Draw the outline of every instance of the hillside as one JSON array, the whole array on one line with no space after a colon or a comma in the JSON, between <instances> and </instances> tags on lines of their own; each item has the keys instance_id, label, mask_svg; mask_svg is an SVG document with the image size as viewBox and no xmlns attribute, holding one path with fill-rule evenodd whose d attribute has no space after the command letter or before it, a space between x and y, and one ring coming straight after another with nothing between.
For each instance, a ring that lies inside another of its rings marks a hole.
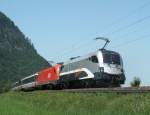
<instances>
[{"instance_id":1,"label":"hillside","mask_svg":"<svg viewBox=\"0 0 150 115\"><path fill-rule=\"evenodd\" d=\"M44 68L49 66L48 62L42 57L39 55L31 42L29 38L25 37L25 36L14 23L13 21L12 21L5 15L1 12L0 13L0 74L0 90L6 90L3 88L9 87L11 83L21 78L34 73Z\"/></svg>"},{"instance_id":2,"label":"hillside","mask_svg":"<svg viewBox=\"0 0 150 115\"><path fill-rule=\"evenodd\" d=\"M124 94L106 93L89 94L79 93L51 93L47 91L43 91L41 92L11 92L3 94L0 95L0 115L149 115L150 113L149 109L150 107L150 95L148 94L130 94L122 95Z\"/></svg>"}]
</instances>

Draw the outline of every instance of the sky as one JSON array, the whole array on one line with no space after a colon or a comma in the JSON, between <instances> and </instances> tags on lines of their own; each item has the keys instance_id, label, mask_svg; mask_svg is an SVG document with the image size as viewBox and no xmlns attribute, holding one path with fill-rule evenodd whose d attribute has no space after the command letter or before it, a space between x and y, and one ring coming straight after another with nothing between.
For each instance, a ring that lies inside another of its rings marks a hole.
<instances>
[{"instance_id":1,"label":"sky","mask_svg":"<svg viewBox=\"0 0 150 115\"><path fill-rule=\"evenodd\" d=\"M149 67L150 51L150 0L0 0L0 10L8 16L20 29L24 33L26 37L30 38L38 52L42 56L46 59L50 61L60 62L68 60L71 57L77 56L81 56L94 51L102 47L103 43L102 41L95 41L94 38L99 37L105 37L110 39L110 43L107 48L107 49L116 51L120 53L123 58L125 71L127 80L126 85L128 86L135 76L140 78L142 82L142 85L150 85L150 71Z\"/></svg>"}]
</instances>

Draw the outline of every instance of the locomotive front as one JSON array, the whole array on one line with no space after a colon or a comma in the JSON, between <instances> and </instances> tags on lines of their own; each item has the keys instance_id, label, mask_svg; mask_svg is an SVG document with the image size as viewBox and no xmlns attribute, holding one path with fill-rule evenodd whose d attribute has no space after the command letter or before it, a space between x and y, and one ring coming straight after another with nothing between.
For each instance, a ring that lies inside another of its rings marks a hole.
<instances>
[{"instance_id":1,"label":"locomotive front","mask_svg":"<svg viewBox=\"0 0 150 115\"><path fill-rule=\"evenodd\" d=\"M122 57L117 52L106 50L101 50L101 52L100 50L98 54L99 64L100 70L103 81L107 83L117 85L119 86L120 84L124 84L125 80L125 76L124 72L123 65Z\"/></svg>"}]
</instances>

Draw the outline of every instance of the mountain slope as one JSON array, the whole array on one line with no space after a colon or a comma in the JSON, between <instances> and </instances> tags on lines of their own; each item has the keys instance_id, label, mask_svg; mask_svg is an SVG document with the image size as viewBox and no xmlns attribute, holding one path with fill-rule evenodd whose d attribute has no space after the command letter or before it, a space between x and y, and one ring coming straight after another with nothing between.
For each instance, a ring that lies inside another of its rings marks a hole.
<instances>
[{"instance_id":1,"label":"mountain slope","mask_svg":"<svg viewBox=\"0 0 150 115\"><path fill-rule=\"evenodd\" d=\"M0 89L2 89L13 82L21 78L34 73L44 68L49 66L48 62L42 57L38 54L36 50L30 40L26 37L24 35L12 21L6 16L1 12L0 13L0 74Z\"/></svg>"}]
</instances>

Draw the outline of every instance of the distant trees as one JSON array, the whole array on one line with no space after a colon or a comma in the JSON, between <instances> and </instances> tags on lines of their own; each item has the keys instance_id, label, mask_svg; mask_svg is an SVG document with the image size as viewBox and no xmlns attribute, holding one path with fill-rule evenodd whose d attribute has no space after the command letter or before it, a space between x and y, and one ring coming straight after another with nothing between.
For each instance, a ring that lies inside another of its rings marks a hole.
<instances>
[{"instance_id":1,"label":"distant trees","mask_svg":"<svg viewBox=\"0 0 150 115\"><path fill-rule=\"evenodd\" d=\"M13 22L6 16L1 12L0 13L0 92L4 92L9 90L11 86L11 84L20 79L24 77L34 73L46 67L49 67L49 63L42 57L38 54L31 41L32 40L27 37L25 37L25 36Z\"/></svg>"},{"instance_id":2,"label":"distant trees","mask_svg":"<svg viewBox=\"0 0 150 115\"><path fill-rule=\"evenodd\" d=\"M131 84L131 87L139 87L141 83L141 81L139 77L134 77L133 81L129 84Z\"/></svg>"}]
</instances>

